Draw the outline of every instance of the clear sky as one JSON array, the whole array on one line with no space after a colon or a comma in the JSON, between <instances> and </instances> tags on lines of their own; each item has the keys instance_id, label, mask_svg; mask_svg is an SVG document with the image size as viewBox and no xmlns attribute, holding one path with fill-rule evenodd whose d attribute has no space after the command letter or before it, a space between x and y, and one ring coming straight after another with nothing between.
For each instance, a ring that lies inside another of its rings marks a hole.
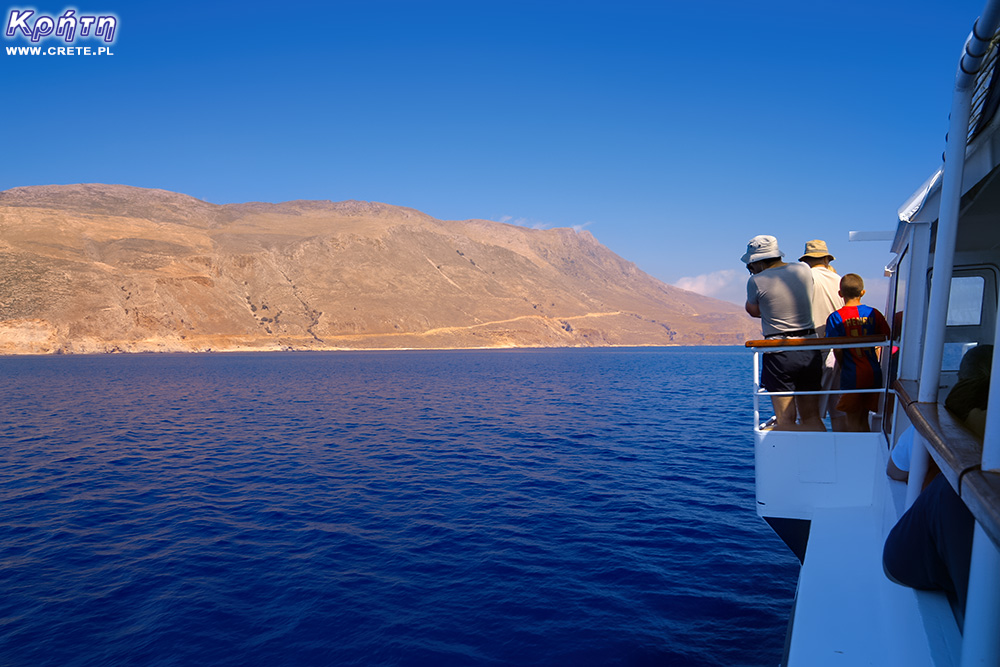
<instances>
[{"instance_id":1,"label":"clear sky","mask_svg":"<svg viewBox=\"0 0 1000 667\"><path fill-rule=\"evenodd\" d=\"M18 186L88 182L117 183L176 191L215 203L301 199L368 200L408 206L442 219L484 218L529 226L586 228L611 249L662 280L742 303L746 274L739 259L750 236L772 233L794 259L812 237L828 241L839 271L860 273L869 282L873 305L882 306L881 269L888 259L888 243L847 243L848 232L894 230L896 209L940 164L958 54L985 1L817 0L606 2L365 0L309 2L132 2L81 0L70 3L1 4L5 27L11 10L35 9L35 16L116 14L119 23L110 56L9 56L6 47L31 45L25 37L0 38L2 88L0 190ZM72 46L106 46L103 41L76 38ZM43 49L67 43L51 36L38 42Z\"/></svg>"}]
</instances>

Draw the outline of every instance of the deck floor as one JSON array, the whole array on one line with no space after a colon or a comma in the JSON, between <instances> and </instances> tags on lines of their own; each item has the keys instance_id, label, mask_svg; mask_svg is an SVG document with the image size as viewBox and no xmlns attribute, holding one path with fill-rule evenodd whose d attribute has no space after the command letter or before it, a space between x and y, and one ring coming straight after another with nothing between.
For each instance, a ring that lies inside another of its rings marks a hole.
<instances>
[{"instance_id":1,"label":"deck floor","mask_svg":"<svg viewBox=\"0 0 1000 667\"><path fill-rule=\"evenodd\" d=\"M871 506L818 510L813 518L805 561L801 570L789 657L791 667L835 665L893 665L946 667L957 664L960 636L949 606L943 594L920 592L891 583L882 573L881 558L884 536L894 519L883 515L883 510ZM887 499L899 508L903 485L894 483L890 492L898 497Z\"/></svg>"}]
</instances>

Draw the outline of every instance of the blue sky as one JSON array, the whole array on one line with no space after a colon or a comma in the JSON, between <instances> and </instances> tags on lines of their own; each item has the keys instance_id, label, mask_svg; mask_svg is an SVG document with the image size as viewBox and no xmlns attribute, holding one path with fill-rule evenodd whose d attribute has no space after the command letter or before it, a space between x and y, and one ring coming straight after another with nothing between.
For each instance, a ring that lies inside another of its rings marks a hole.
<instances>
[{"instance_id":1,"label":"blue sky","mask_svg":"<svg viewBox=\"0 0 1000 667\"><path fill-rule=\"evenodd\" d=\"M896 209L940 163L957 58L983 2L670 1L651 2L391 1L141 3L90 1L1 5L5 27L11 8L58 16L69 6L79 15L113 13L120 19L112 56L0 56L0 77L4 92L0 188L58 183L100 182L169 189L216 203L302 199L369 200L409 206L443 219L483 218L531 226L586 228L608 247L659 279L741 302L746 273L738 260L751 236L772 233L796 259L809 238L827 239L841 273L858 272L869 282L873 305L882 306L881 268L888 259L888 243L847 244L849 230L894 230ZM3 47L28 45L21 36L1 40ZM65 43L52 38L39 42L45 48ZM104 43L77 39L73 45Z\"/></svg>"}]
</instances>

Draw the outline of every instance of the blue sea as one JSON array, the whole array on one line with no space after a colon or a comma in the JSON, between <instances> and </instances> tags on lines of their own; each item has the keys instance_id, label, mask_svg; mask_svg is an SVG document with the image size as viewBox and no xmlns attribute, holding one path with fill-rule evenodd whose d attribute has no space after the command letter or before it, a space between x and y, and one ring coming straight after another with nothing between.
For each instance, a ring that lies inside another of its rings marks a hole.
<instances>
[{"instance_id":1,"label":"blue sea","mask_svg":"<svg viewBox=\"0 0 1000 667\"><path fill-rule=\"evenodd\" d=\"M739 348L647 348L626 349L0 357L0 665L11 666L550 665L778 665L799 568L794 557L755 513L749 353Z\"/></svg>"}]
</instances>

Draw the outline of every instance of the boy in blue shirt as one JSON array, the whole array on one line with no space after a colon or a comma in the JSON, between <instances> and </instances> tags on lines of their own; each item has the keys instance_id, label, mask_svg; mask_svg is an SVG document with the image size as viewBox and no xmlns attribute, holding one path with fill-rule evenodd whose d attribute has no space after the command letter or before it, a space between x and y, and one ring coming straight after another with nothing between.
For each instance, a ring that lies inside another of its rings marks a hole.
<instances>
[{"instance_id":1,"label":"boy in blue shirt","mask_svg":"<svg viewBox=\"0 0 1000 667\"><path fill-rule=\"evenodd\" d=\"M877 309L861 304L861 299L865 293L863 279L856 274L846 274L841 280L839 293L845 299L845 305L830 315L826 324L826 337L848 336L852 337L881 335L890 336L890 329L884 317ZM880 388L882 384L882 377L876 348L852 348L834 351L841 366L841 389L857 389ZM868 415L870 411L878 411L879 393L844 394L836 407L847 414L847 430L869 432Z\"/></svg>"}]
</instances>

